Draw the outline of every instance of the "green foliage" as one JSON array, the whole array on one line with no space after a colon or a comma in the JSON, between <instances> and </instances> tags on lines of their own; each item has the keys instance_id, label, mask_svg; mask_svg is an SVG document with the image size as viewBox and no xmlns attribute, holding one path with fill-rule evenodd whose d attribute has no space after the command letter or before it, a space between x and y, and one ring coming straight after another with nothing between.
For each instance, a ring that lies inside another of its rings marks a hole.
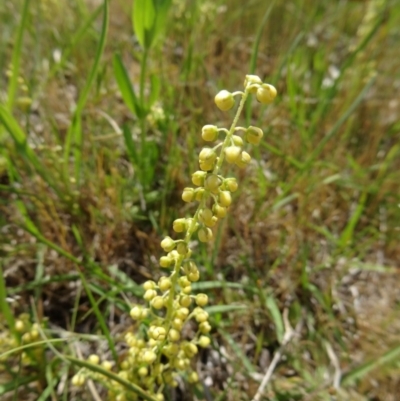
<instances>
[{"instance_id":1,"label":"green foliage","mask_svg":"<svg viewBox=\"0 0 400 401\"><path fill-rule=\"evenodd\" d=\"M156 42L163 33L165 29L167 15L172 2L171 0L136 0L133 2L132 17L132 22L134 31L137 38L143 49L147 52L154 46Z\"/></svg>"}]
</instances>

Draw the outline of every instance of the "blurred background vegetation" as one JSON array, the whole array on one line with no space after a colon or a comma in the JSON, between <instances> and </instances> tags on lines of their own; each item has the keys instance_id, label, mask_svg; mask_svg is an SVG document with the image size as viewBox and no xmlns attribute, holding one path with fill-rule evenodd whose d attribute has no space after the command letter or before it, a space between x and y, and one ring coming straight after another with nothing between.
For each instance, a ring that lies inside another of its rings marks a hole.
<instances>
[{"instance_id":1,"label":"blurred background vegetation","mask_svg":"<svg viewBox=\"0 0 400 401\"><path fill-rule=\"evenodd\" d=\"M0 363L0 392L2 400L93 400L91 391L71 388L67 380L75 368L63 363L62 355L86 356L93 351L109 358L111 348L123 353L123 333L132 328L127 312L141 294L141 282L159 276L160 238L171 233L171 221L192 211L179 199L183 188L191 182L189 172L197 171L197 151L203 145L200 134L203 124L228 125L231 115L215 108L212 97L221 89L241 90L245 74L254 73L278 88L276 103L267 108L254 104L245 111L244 123L260 126L266 134L253 163L244 171L232 172L241 182L228 218L219 226L214 246L194 245L203 277L196 287L211 296L212 346L200 355L197 366L204 385L188 389L183 382L169 399L250 400L285 335L284 314L297 330L265 391L265 400L400 400L400 159L400 0L276 1L173 0L156 42L144 50L132 28L132 3L124 0L110 0L108 11L100 0L1 0L0 7L0 221L1 306ZM63 339L26 364L4 353L16 346L8 337L15 318L25 313L31 322L43 322L47 338Z\"/></svg>"}]
</instances>

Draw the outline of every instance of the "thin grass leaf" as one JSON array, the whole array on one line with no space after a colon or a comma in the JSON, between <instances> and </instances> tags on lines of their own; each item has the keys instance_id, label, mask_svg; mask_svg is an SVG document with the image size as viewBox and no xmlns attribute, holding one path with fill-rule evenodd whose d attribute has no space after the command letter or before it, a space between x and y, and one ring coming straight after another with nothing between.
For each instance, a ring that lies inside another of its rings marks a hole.
<instances>
[{"instance_id":1,"label":"thin grass leaf","mask_svg":"<svg viewBox=\"0 0 400 401\"><path fill-rule=\"evenodd\" d=\"M150 94L148 100L147 108L150 109L155 102L156 102L159 97L160 89L161 88L160 81L159 77L155 75L151 75L150 80L151 78L151 89Z\"/></svg>"},{"instance_id":2,"label":"thin grass leaf","mask_svg":"<svg viewBox=\"0 0 400 401\"><path fill-rule=\"evenodd\" d=\"M346 386L351 385L356 381L362 378L372 371L378 368L395 361L400 357L400 345L397 345L387 352L381 356L363 364L358 367L350 372L345 374L342 379L342 385Z\"/></svg>"},{"instance_id":3,"label":"thin grass leaf","mask_svg":"<svg viewBox=\"0 0 400 401\"><path fill-rule=\"evenodd\" d=\"M132 23L134 32L139 42L143 49L147 50L151 47L153 40L153 32L155 21L156 16L154 7L153 0L135 0L132 11Z\"/></svg>"},{"instance_id":4,"label":"thin grass leaf","mask_svg":"<svg viewBox=\"0 0 400 401\"><path fill-rule=\"evenodd\" d=\"M123 135L125 143L128 156L133 166L137 166L139 163L138 153L136 150L136 146L133 141L131 132L127 126L128 125L124 125L123 128Z\"/></svg>"},{"instance_id":5,"label":"thin grass leaf","mask_svg":"<svg viewBox=\"0 0 400 401\"><path fill-rule=\"evenodd\" d=\"M120 384L128 390L138 395L147 401L158 401L138 386L129 381L124 380L118 375L110 371L106 370L99 365L95 365L86 361L69 356L65 356L65 360L66 359L73 364L78 366L100 374Z\"/></svg>"},{"instance_id":6,"label":"thin grass leaf","mask_svg":"<svg viewBox=\"0 0 400 401\"><path fill-rule=\"evenodd\" d=\"M123 99L126 105L130 111L140 119L145 115L137 98L133 87L127 71L125 67L119 54L115 54L113 58L113 65L114 75L116 80Z\"/></svg>"},{"instance_id":7,"label":"thin grass leaf","mask_svg":"<svg viewBox=\"0 0 400 401\"><path fill-rule=\"evenodd\" d=\"M273 211L277 211L291 202L295 199L298 198L299 194L298 193L294 193L282 199L281 199L273 205L272 209Z\"/></svg>"},{"instance_id":8,"label":"thin grass leaf","mask_svg":"<svg viewBox=\"0 0 400 401\"><path fill-rule=\"evenodd\" d=\"M210 289L224 288L245 289L254 289L250 286L244 286L243 284L239 283L232 282L212 281L204 281L202 282L195 282L191 284L191 286L195 291L200 290L202 291Z\"/></svg>"},{"instance_id":9,"label":"thin grass leaf","mask_svg":"<svg viewBox=\"0 0 400 401\"><path fill-rule=\"evenodd\" d=\"M133 29L138 40L145 52L151 49L163 32L165 28L167 15L172 2L171 0L135 0L132 12L132 21Z\"/></svg>"},{"instance_id":10,"label":"thin grass leaf","mask_svg":"<svg viewBox=\"0 0 400 401\"><path fill-rule=\"evenodd\" d=\"M18 335L15 329L15 321L13 313L7 302L7 294L4 277L3 267L3 263L0 259L0 310L1 314L4 318L7 323L9 329L16 339Z\"/></svg>"},{"instance_id":11,"label":"thin grass leaf","mask_svg":"<svg viewBox=\"0 0 400 401\"><path fill-rule=\"evenodd\" d=\"M231 347L234 352L240 361L242 362L248 373L254 373L256 370L251 362L246 356L238 345L236 341L232 338L230 334L219 328L219 332L224 338Z\"/></svg>"},{"instance_id":12,"label":"thin grass leaf","mask_svg":"<svg viewBox=\"0 0 400 401\"><path fill-rule=\"evenodd\" d=\"M284 326L283 319L278 306L276 302L274 297L270 294L266 299L266 304L265 304L271 315L273 321L275 325L275 329L277 337L279 343L282 343L285 329L284 330Z\"/></svg>"},{"instance_id":13,"label":"thin grass leaf","mask_svg":"<svg viewBox=\"0 0 400 401\"><path fill-rule=\"evenodd\" d=\"M21 201L17 201L16 204L20 212L23 219L24 225L22 225L23 230L24 229L36 238L40 242L48 246L53 249L61 255L65 257L69 260L73 262L78 266L85 266L86 269L99 278L112 285L116 285L115 281L113 280L107 275L102 272L100 266L90 261L85 262L75 257L71 254L56 244L46 238L42 235L40 231L29 217L25 205Z\"/></svg>"},{"instance_id":14,"label":"thin grass leaf","mask_svg":"<svg viewBox=\"0 0 400 401\"><path fill-rule=\"evenodd\" d=\"M74 48L80 41L84 36L93 23L100 14L104 6L100 6L96 8L94 12L90 14L86 20L78 30L72 37L70 43L66 49L62 53L61 58L59 62L54 64L53 65L49 73L49 78L52 78L57 72L63 68L65 64L70 58L71 53Z\"/></svg>"},{"instance_id":15,"label":"thin grass leaf","mask_svg":"<svg viewBox=\"0 0 400 401\"><path fill-rule=\"evenodd\" d=\"M254 75L256 68L259 50L259 47L263 31L272 10L275 4L276 0L274 0L269 3L262 20L258 28L252 50L250 62L249 67L249 73ZM246 106L246 125L249 125L251 113L251 102L248 102Z\"/></svg>"},{"instance_id":16,"label":"thin grass leaf","mask_svg":"<svg viewBox=\"0 0 400 401\"><path fill-rule=\"evenodd\" d=\"M13 380L9 382L4 384L0 384L0 395L3 395L9 392L14 391L16 390L22 386L32 383L38 380L38 376L26 376L24 377L18 377L18 379L17 380Z\"/></svg>"},{"instance_id":17,"label":"thin grass leaf","mask_svg":"<svg viewBox=\"0 0 400 401\"><path fill-rule=\"evenodd\" d=\"M0 359L6 360L8 357L16 353L18 353L29 350L31 348L41 347L50 343L54 344L59 343L65 343L72 340L71 338L69 339L64 338L62 339L58 338L56 339L49 339L37 341L19 346L8 350L8 351L4 352L0 355Z\"/></svg>"},{"instance_id":18,"label":"thin grass leaf","mask_svg":"<svg viewBox=\"0 0 400 401\"><path fill-rule=\"evenodd\" d=\"M37 251L37 260L34 283L43 280L44 274L44 261L45 247L41 245L39 245ZM39 302L41 294L41 286L37 285L34 292L36 302Z\"/></svg>"},{"instance_id":19,"label":"thin grass leaf","mask_svg":"<svg viewBox=\"0 0 400 401\"><path fill-rule=\"evenodd\" d=\"M351 217L339 238L338 244L341 249L349 245L348 244L352 242L354 231L356 227L358 222L360 219L365 208L366 203L367 199L367 192L363 192L361 195L357 205Z\"/></svg>"},{"instance_id":20,"label":"thin grass leaf","mask_svg":"<svg viewBox=\"0 0 400 401\"><path fill-rule=\"evenodd\" d=\"M27 140L27 136L11 113L2 105L0 105L0 122L6 129L12 138L16 146L18 152L28 166L32 166L47 184L56 192L58 196L63 197L62 193L55 184L53 177L49 174L47 169L29 146Z\"/></svg>"},{"instance_id":21,"label":"thin grass leaf","mask_svg":"<svg viewBox=\"0 0 400 401\"><path fill-rule=\"evenodd\" d=\"M308 170L313 161L319 156L326 145L334 136L338 131L347 119L348 119L361 103L364 99L366 95L374 83L377 77L372 77L364 87L363 89L349 107L343 115L339 118L331 129L318 144L307 161L304 166L304 170Z\"/></svg>"},{"instance_id":22,"label":"thin grass leaf","mask_svg":"<svg viewBox=\"0 0 400 401\"><path fill-rule=\"evenodd\" d=\"M332 86L319 104L317 108L313 114L313 118L309 127L310 135L313 136L314 132L317 128L319 123L328 110L332 100L336 95L339 85L345 75L345 71L352 66L353 62L356 60L356 56L364 49L376 34L383 21L385 17L385 13L378 13L376 21L374 25L370 31L358 45L356 49L346 58L343 64L340 68L341 73L338 78L334 81L334 85Z\"/></svg>"},{"instance_id":23,"label":"thin grass leaf","mask_svg":"<svg viewBox=\"0 0 400 401\"><path fill-rule=\"evenodd\" d=\"M168 13L172 3L172 0L153 0L154 2L155 11L156 17L153 31L154 39L153 37L154 44L161 37L164 32L167 25L166 21Z\"/></svg>"},{"instance_id":24,"label":"thin grass leaf","mask_svg":"<svg viewBox=\"0 0 400 401\"><path fill-rule=\"evenodd\" d=\"M234 311L243 310L248 308L248 306L241 304L237 305L217 305L206 307L205 310L210 314L225 313Z\"/></svg>"},{"instance_id":25,"label":"thin grass leaf","mask_svg":"<svg viewBox=\"0 0 400 401\"><path fill-rule=\"evenodd\" d=\"M23 291L34 290L39 287L42 287L48 284L59 282L77 281L79 279L79 275L75 274L63 274L65 275L60 275L48 277L44 277L39 280L30 281L22 285L6 289L9 295L17 294Z\"/></svg>"},{"instance_id":26,"label":"thin grass leaf","mask_svg":"<svg viewBox=\"0 0 400 401\"><path fill-rule=\"evenodd\" d=\"M55 389L58 383L60 378L56 376L55 378L53 375L53 371L52 373L53 368L52 364L47 364L46 367L45 371L47 386L38 398L37 401L47 401L52 394L52 396L53 400L54 399L56 395L55 393Z\"/></svg>"},{"instance_id":27,"label":"thin grass leaf","mask_svg":"<svg viewBox=\"0 0 400 401\"><path fill-rule=\"evenodd\" d=\"M17 34L11 62L12 75L9 82L8 91L8 99L7 106L9 111L12 111L17 90L18 81L19 75L21 54L22 48L23 37L27 24L29 6L30 0L25 0L23 5L22 12L21 20Z\"/></svg>"},{"instance_id":28,"label":"thin grass leaf","mask_svg":"<svg viewBox=\"0 0 400 401\"><path fill-rule=\"evenodd\" d=\"M81 281L85 290L87 296L88 296L89 300L104 336L105 336L109 347L113 356L115 362L118 363L118 354L117 354L113 338L110 332L106 321L105 320L103 315L99 309L96 301L93 295L89 285L86 279L84 274L82 274L78 269L78 274L80 274Z\"/></svg>"},{"instance_id":29,"label":"thin grass leaf","mask_svg":"<svg viewBox=\"0 0 400 401\"><path fill-rule=\"evenodd\" d=\"M100 62L104 49L107 35L109 19L109 7L108 0L104 0L103 7L103 18L99 42L96 51L95 59L85 85L79 97L75 111L72 120L72 122L68 130L66 137L64 151L64 161L66 170L65 174L68 179L68 160L72 143L75 144L74 152L75 172L75 178L78 180L80 174L83 139L81 123L81 115L84 107L85 107L90 91L98 72Z\"/></svg>"},{"instance_id":30,"label":"thin grass leaf","mask_svg":"<svg viewBox=\"0 0 400 401\"><path fill-rule=\"evenodd\" d=\"M299 170L303 168L303 164L302 163L291 156L286 154L284 152L270 144L265 141L262 141L260 145L263 149L264 148L273 154L277 156L282 158Z\"/></svg>"}]
</instances>

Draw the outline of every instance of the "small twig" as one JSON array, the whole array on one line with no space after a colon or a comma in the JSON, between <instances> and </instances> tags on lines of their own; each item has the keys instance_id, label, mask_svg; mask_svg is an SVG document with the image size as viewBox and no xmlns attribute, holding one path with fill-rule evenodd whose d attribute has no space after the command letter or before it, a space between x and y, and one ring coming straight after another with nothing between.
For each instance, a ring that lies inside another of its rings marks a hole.
<instances>
[{"instance_id":1,"label":"small twig","mask_svg":"<svg viewBox=\"0 0 400 401\"><path fill-rule=\"evenodd\" d=\"M340 364L336 354L335 353L330 343L325 343L326 350L332 364L335 370L334 375L333 382L333 386L335 389L339 389L342 375Z\"/></svg>"},{"instance_id":2,"label":"small twig","mask_svg":"<svg viewBox=\"0 0 400 401\"><path fill-rule=\"evenodd\" d=\"M295 330L291 327L288 317L288 309L285 309L283 313L283 317L285 328L285 333L280 347L275 354L269 366L259 387L252 401L259 401L267 385L270 380L275 369L283 354L283 352L286 346L292 339L296 334L298 334L302 325L302 320L298 323Z\"/></svg>"}]
</instances>

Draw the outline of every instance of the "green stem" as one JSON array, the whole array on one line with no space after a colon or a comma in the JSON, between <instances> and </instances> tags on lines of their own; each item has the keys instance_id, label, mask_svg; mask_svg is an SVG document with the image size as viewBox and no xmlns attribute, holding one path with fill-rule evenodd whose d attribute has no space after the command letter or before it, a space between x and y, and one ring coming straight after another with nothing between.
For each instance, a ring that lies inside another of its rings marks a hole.
<instances>
[{"instance_id":1,"label":"green stem","mask_svg":"<svg viewBox=\"0 0 400 401\"><path fill-rule=\"evenodd\" d=\"M17 33L14 50L13 51L11 64L12 66L12 75L10 79L8 90L8 109L11 113L12 111L16 94L17 90L18 80L19 76L20 62L22 47L23 36L27 23L29 6L30 0L25 0L23 7L21 21Z\"/></svg>"},{"instance_id":2,"label":"green stem","mask_svg":"<svg viewBox=\"0 0 400 401\"><path fill-rule=\"evenodd\" d=\"M213 174L218 174L219 170L221 167L224 160L225 153L224 152L225 148L230 145L231 138L234 132L239 119L241 113L243 109L249 93L249 88L246 88L246 89L242 96L240 103L233 121L228 133L226 136L222 146L219 158L217 163L213 171Z\"/></svg>"}]
</instances>

